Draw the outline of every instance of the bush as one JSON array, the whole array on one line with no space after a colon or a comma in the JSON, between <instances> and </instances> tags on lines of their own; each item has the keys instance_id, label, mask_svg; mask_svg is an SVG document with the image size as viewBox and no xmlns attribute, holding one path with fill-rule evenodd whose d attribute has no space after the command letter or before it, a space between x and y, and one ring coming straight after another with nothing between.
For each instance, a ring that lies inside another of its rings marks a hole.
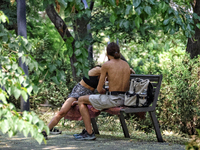
<instances>
[{"instance_id":1,"label":"bush","mask_svg":"<svg viewBox=\"0 0 200 150\"><path fill-rule=\"evenodd\" d=\"M199 110L198 111L199 105L199 84L199 70L198 72L200 66L199 62L200 58L190 59L189 55L186 54L181 57L173 56L172 55L171 59L163 60L162 69L163 78L161 90L160 95L160 101L158 101L158 112L160 124L163 129L167 129L179 131L190 134L195 134L196 130L195 129L200 127L200 123L199 120L200 118L198 114Z\"/></svg>"}]
</instances>

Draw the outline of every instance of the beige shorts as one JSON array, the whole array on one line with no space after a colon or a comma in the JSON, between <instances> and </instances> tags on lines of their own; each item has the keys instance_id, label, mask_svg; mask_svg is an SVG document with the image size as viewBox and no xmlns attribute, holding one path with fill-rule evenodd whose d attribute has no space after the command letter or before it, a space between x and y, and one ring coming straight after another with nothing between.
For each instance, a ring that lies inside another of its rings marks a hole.
<instances>
[{"instance_id":1,"label":"beige shorts","mask_svg":"<svg viewBox=\"0 0 200 150\"><path fill-rule=\"evenodd\" d=\"M124 94L114 95L101 94L97 94L95 95L91 95L89 96L89 100L93 107L98 110L101 110L113 107L121 106L125 104L124 103L125 95Z\"/></svg>"}]
</instances>

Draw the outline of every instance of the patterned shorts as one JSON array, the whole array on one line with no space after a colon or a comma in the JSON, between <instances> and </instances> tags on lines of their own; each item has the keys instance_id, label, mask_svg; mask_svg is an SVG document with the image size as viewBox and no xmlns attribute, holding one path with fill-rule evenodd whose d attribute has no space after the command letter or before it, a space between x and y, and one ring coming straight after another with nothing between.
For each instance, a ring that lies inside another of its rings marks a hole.
<instances>
[{"instance_id":1,"label":"patterned shorts","mask_svg":"<svg viewBox=\"0 0 200 150\"><path fill-rule=\"evenodd\" d=\"M69 97L67 98L72 97L77 99L81 96L94 94L93 93L90 89L88 89L80 84L79 82L77 85L75 85L72 91L68 96Z\"/></svg>"}]
</instances>

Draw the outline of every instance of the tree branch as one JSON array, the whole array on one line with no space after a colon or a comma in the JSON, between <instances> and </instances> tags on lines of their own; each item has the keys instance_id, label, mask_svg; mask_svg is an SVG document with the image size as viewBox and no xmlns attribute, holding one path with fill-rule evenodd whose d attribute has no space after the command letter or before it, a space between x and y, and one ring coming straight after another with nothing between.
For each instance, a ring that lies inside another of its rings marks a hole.
<instances>
[{"instance_id":1,"label":"tree branch","mask_svg":"<svg viewBox=\"0 0 200 150\"><path fill-rule=\"evenodd\" d=\"M91 0L90 5L90 7L89 7L92 12L94 5L94 0Z\"/></svg>"},{"instance_id":2,"label":"tree branch","mask_svg":"<svg viewBox=\"0 0 200 150\"><path fill-rule=\"evenodd\" d=\"M71 33L69 31L67 26L60 16L58 15L54 8L54 6L55 5L51 4L46 8L46 12L48 16L52 22L55 26L59 33L65 42L67 39L67 37L72 37Z\"/></svg>"}]
</instances>

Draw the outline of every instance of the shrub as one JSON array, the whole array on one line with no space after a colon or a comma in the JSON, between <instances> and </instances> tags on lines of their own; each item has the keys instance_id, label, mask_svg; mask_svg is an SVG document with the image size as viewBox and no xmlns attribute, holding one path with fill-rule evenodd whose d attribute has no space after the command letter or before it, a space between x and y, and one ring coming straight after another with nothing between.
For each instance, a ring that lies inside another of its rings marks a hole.
<instances>
[{"instance_id":1,"label":"shrub","mask_svg":"<svg viewBox=\"0 0 200 150\"><path fill-rule=\"evenodd\" d=\"M165 63L162 64L162 70L163 78L161 90L160 95L160 100L158 103L158 111L159 119L162 128L167 129L175 130L190 134L196 133L195 128L198 128L200 126L199 121L199 117L198 112L199 104L198 99L199 101L199 70L198 72L200 66L199 62L200 58L190 59L189 55L186 54L181 57L173 56L168 61L165 59Z\"/></svg>"}]
</instances>

